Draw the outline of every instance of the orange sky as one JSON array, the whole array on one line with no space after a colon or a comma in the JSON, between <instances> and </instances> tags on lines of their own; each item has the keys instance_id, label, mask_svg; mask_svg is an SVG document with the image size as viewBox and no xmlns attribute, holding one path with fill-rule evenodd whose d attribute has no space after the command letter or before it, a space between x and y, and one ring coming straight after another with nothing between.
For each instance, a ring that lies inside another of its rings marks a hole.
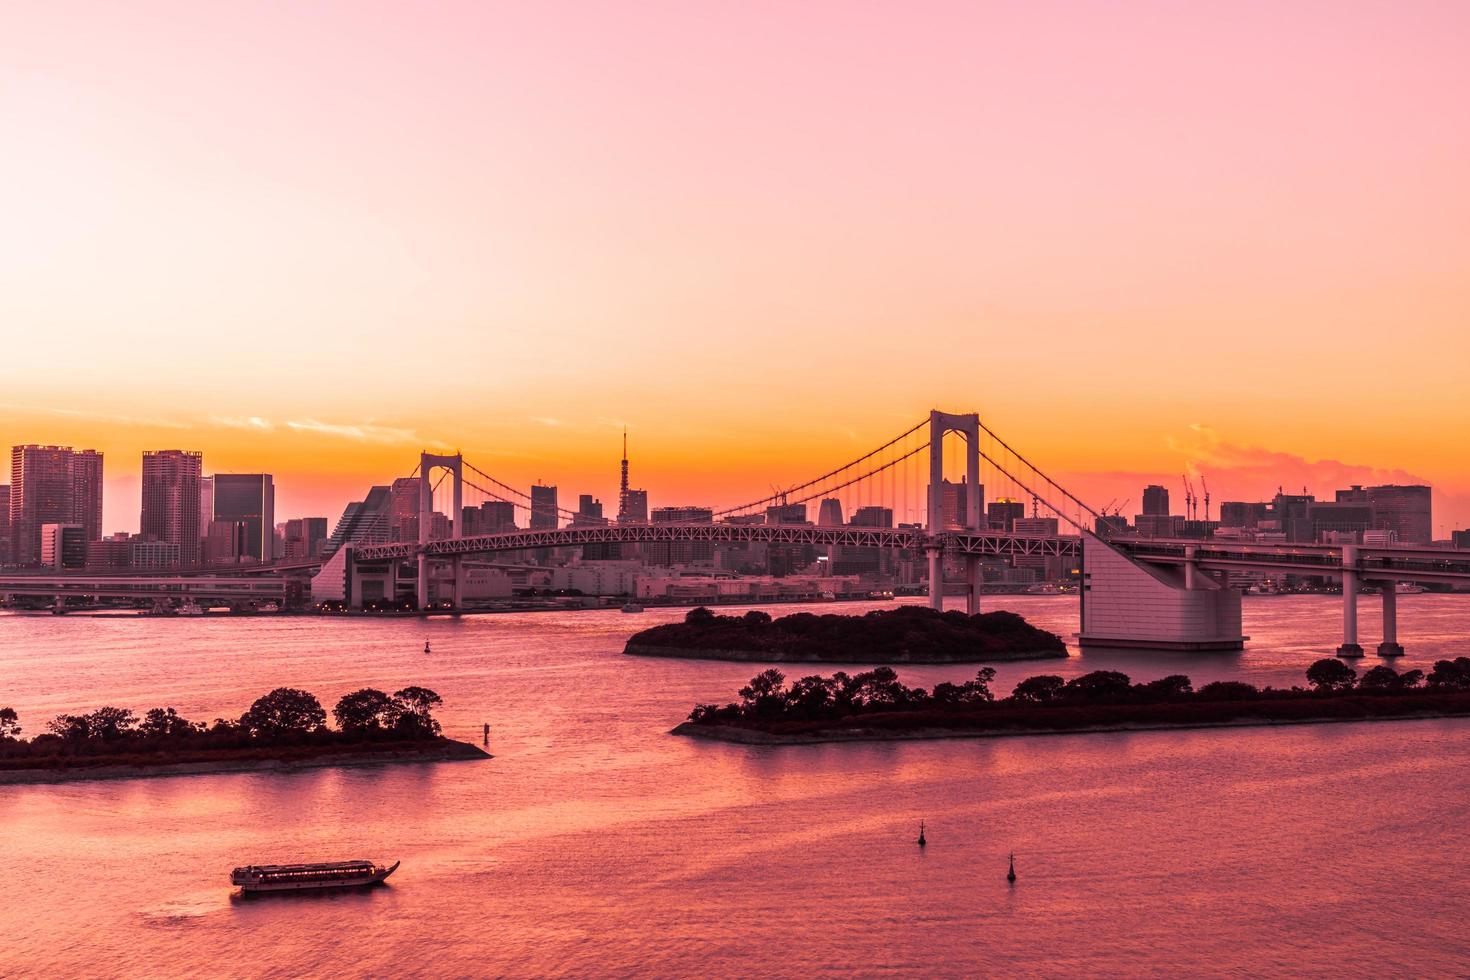
<instances>
[{"instance_id":1,"label":"orange sky","mask_svg":"<svg viewBox=\"0 0 1470 980\"><path fill-rule=\"evenodd\" d=\"M283 514L338 514L345 500L412 469L418 448L453 445L505 480L615 496L619 426L631 427L635 476L659 503L736 503L868 449L933 407L981 411L992 426L1102 504L1196 465L1217 499L1258 498L1306 481L1320 495L1347 481L1423 479L1439 487L1434 530L1470 525L1470 396L1470 126L1470 8L1457 4L1041 4L440 4L331 4L263 9L182 3L32 5L8 11L0 35L0 114L12 135L0 157L0 442L66 442L108 452L108 529L136 527L139 452L173 447L204 450L207 470L271 470Z\"/></svg>"}]
</instances>

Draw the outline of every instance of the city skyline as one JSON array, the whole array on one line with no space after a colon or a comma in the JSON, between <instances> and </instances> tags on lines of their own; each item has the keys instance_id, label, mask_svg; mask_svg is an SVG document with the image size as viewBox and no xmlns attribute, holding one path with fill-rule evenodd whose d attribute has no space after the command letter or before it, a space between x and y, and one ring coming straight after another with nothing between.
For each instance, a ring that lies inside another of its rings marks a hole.
<instances>
[{"instance_id":1,"label":"city skyline","mask_svg":"<svg viewBox=\"0 0 1470 980\"><path fill-rule=\"evenodd\" d=\"M898 21L836 6L699 13L676 6L353 11L266 11L240 19L221 9L25 8L9 18L0 107L28 136L0 159L0 321L15 325L0 372L0 441L95 445L113 458L108 499L130 499L144 449L200 450L222 471L276 473L283 515L328 513L425 447L499 456L523 483L540 477L613 500L619 431L629 425L645 477L674 503L715 503L735 472L778 483L811 459L842 458L831 433L849 430L853 447L933 405L975 407L1102 503L1148 481L1173 486L1193 462L1228 496L1253 499L1279 486L1430 482L1445 530L1470 523L1470 409L1437 390L1436 368L1470 358L1464 264L1470 149L1454 119L1470 75L1461 51L1470 11L1422 4L1413 17L1385 9L1230 8L1230 16L1151 3L1122 10L935 4ZM67 340L66 371L53 362L54 338Z\"/></svg>"}]
</instances>

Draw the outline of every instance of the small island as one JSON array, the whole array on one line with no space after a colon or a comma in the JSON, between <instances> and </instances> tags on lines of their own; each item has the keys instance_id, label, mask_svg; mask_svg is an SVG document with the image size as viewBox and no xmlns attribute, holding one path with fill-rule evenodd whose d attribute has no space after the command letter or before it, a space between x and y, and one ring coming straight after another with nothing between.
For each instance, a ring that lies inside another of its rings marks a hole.
<instances>
[{"instance_id":1,"label":"small island","mask_svg":"<svg viewBox=\"0 0 1470 980\"><path fill-rule=\"evenodd\" d=\"M368 687L343 696L332 710L338 728L329 728L320 702L308 692L282 687L261 697L237 720L218 718L211 724L186 720L173 707L149 709L140 720L130 709L107 706L82 715L60 715L48 723L45 732L24 740L18 715L11 707L0 708L0 785L184 774L238 772L389 763L489 759L490 755L474 745L446 738L431 712L443 699L428 688L410 686L391 695Z\"/></svg>"},{"instance_id":2,"label":"small island","mask_svg":"<svg viewBox=\"0 0 1470 980\"><path fill-rule=\"evenodd\" d=\"M1059 636L1033 626L1016 613L998 611L971 616L958 611L940 612L924 606L906 606L859 615L797 613L776 619L756 609L739 616L721 616L701 606L689 612L682 623L664 624L636 633L628 640L624 652L633 655L761 662L804 662L874 664L938 664L1067 657L1066 645Z\"/></svg>"},{"instance_id":3,"label":"small island","mask_svg":"<svg viewBox=\"0 0 1470 980\"><path fill-rule=\"evenodd\" d=\"M1007 698L996 699L990 688L995 669L982 667L974 679L960 684L940 683L931 690L903 686L891 668L883 667L853 675L808 676L787 685L779 669L765 670L739 691L739 703L698 705L672 733L749 744L789 744L840 741L971 737L1280 724L1295 724L1462 716L1470 715L1470 657L1438 661L1428 676L1416 669L1401 673L1384 664L1361 675L1337 659L1319 659L1305 672L1310 688L1259 688L1241 681L1216 681L1195 689L1187 675L1174 675L1134 684L1126 674L1101 669L1069 680L1053 675L1037 675L1021 681Z\"/></svg>"}]
</instances>

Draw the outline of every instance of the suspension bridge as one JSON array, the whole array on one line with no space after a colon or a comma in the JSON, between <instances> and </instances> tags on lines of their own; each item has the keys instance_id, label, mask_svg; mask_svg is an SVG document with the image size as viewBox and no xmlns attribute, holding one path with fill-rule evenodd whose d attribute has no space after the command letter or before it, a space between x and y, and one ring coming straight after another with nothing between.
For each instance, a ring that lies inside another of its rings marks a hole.
<instances>
[{"instance_id":1,"label":"suspension bridge","mask_svg":"<svg viewBox=\"0 0 1470 980\"><path fill-rule=\"evenodd\" d=\"M415 596L420 609L437 601L461 608L466 560L538 549L573 549L591 546L705 543L880 549L915 555L926 565L930 604L941 609L949 565L969 613L979 613L985 559L1065 557L1081 564L1079 641L1082 645L1185 650L1239 649L1243 644L1240 591L1228 586L1230 572L1250 571L1318 576L1343 582L1343 636L1340 655L1361 656L1356 614L1359 590L1369 582L1382 586L1384 635L1378 653L1398 655L1396 587L1399 582L1470 583L1470 551L1348 545L1277 545L1132 537L1114 534L1108 521L983 423L978 415L933 412L882 445L815 477L726 509L683 508L683 520L603 519L559 506L491 475L460 454L423 453L408 479L419 482L416 540L387 540L381 514L323 564L312 583L312 597L361 605L366 584L395 587L399 568L415 566ZM494 502L516 516L511 526L484 533L464 534L466 506ZM985 509L986 496L1006 507L1005 531L993 528ZM806 521L805 506L818 501L817 521ZM451 514L435 535L434 514Z\"/></svg>"}]
</instances>

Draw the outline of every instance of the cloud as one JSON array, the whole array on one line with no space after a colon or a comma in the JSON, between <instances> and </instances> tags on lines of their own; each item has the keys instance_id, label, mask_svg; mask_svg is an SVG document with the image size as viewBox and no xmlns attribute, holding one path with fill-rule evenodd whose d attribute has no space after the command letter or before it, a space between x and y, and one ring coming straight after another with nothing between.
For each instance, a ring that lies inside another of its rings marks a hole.
<instances>
[{"instance_id":1,"label":"cloud","mask_svg":"<svg viewBox=\"0 0 1470 980\"><path fill-rule=\"evenodd\" d=\"M230 417L212 416L209 421L214 425L229 428L251 431L268 432L275 430L275 424L268 420L257 416L241 417Z\"/></svg>"},{"instance_id":2,"label":"cloud","mask_svg":"<svg viewBox=\"0 0 1470 980\"><path fill-rule=\"evenodd\" d=\"M39 413L126 426L187 430L194 427L190 424L175 420L152 417L138 417L120 414L76 409L12 404L0 404L0 408L20 412Z\"/></svg>"},{"instance_id":3,"label":"cloud","mask_svg":"<svg viewBox=\"0 0 1470 980\"><path fill-rule=\"evenodd\" d=\"M529 420L549 427L559 427L565 424L562 420L551 417L533 417Z\"/></svg>"},{"instance_id":4,"label":"cloud","mask_svg":"<svg viewBox=\"0 0 1470 980\"><path fill-rule=\"evenodd\" d=\"M422 443L413 429L369 424L335 424L308 418L300 420L289 420L284 425L293 431L348 439L360 442L389 445L416 444Z\"/></svg>"},{"instance_id":5,"label":"cloud","mask_svg":"<svg viewBox=\"0 0 1470 980\"><path fill-rule=\"evenodd\" d=\"M1167 439L1168 448L1182 456L1184 472L1193 477L1223 473L1235 484L1258 482L1268 487L1305 485L1322 493L1355 484L1422 484L1430 481L1402 469L1381 467L1332 459L1311 459L1297 454L1228 442L1214 428L1194 423L1185 437Z\"/></svg>"}]
</instances>

